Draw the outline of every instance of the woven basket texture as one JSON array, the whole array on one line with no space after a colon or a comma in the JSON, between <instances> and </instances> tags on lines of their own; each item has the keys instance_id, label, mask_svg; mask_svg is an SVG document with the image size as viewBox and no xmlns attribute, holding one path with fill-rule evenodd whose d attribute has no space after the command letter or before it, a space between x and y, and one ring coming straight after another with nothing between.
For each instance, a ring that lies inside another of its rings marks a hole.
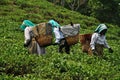
<instances>
[{"instance_id":1,"label":"woven basket texture","mask_svg":"<svg viewBox=\"0 0 120 80\"><path fill-rule=\"evenodd\" d=\"M78 35L66 37L66 42L67 40L68 45L73 45L79 42L79 34L76 34Z\"/></svg>"},{"instance_id":2,"label":"woven basket texture","mask_svg":"<svg viewBox=\"0 0 120 80\"><path fill-rule=\"evenodd\" d=\"M39 44L41 46L47 46L51 44L52 44L52 30L51 26L47 25L47 23L41 23L39 24L35 27L34 27L32 31L33 31L34 36L36 40Z\"/></svg>"},{"instance_id":3,"label":"woven basket texture","mask_svg":"<svg viewBox=\"0 0 120 80\"><path fill-rule=\"evenodd\" d=\"M48 46L52 44L52 36L50 35L41 35L37 37L36 38L36 39L40 46Z\"/></svg>"}]
</instances>

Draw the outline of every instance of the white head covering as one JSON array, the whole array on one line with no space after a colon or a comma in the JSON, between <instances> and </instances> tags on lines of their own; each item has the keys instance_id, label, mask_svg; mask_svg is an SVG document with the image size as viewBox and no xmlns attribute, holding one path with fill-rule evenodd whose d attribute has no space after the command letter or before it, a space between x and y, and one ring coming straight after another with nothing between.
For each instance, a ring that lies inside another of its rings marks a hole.
<instances>
[{"instance_id":1,"label":"white head covering","mask_svg":"<svg viewBox=\"0 0 120 80\"><path fill-rule=\"evenodd\" d=\"M95 32L99 33L104 30L108 28L107 27L105 24L101 24L96 28Z\"/></svg>"}]
</instances>

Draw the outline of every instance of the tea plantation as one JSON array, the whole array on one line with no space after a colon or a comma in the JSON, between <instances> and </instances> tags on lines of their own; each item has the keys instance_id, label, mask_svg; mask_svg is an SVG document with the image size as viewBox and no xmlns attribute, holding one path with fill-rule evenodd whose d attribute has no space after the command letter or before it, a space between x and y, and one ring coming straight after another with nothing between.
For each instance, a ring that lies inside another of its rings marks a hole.
<instances>
[{"instance_id":1,"label":"tea plantation","mask_svg":"<svg viewBox=\"0 0 120 80\"><path fill-rule=\"evenodd\" d=\"M95 29L100 23L100 21L94 18L82 15L80 13L68 10L60 6L57 6L44 0L1 0L0 3L0 80L120 80L120 36L120 30L118 26L116 25L106 23L108 26L108 31L106 35L107 37L107 41L114 51L113 53L109 53L107 49L104 49L104 55L102 58L95 56L90 56L85 53L84 54L81 50L81 44L79 43L75 45L71 46L70 54L63 53L63 54L58 53L58 46L50 46L46 47L46 51L47 51L45 55L40 55L40 56L33 54L29 54L26 48L23 47L24 39L24 32L20 30L20 24L21 26L23 20L27 19L33 21L31 22L37 23L46 22L53 18L57 19L60 23L61 25L65 25L70 23L71 21L74 23L79 23L81 27L80 30L80 34L88 33L92 33Z\"/></svg>"}]
</instances>

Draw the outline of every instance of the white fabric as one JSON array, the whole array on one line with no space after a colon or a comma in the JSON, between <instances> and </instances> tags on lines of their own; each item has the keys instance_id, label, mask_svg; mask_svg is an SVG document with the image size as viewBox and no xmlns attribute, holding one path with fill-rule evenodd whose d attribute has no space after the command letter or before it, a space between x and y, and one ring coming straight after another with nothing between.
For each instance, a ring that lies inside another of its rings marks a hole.
<instances>
[{"instance_id":1,"label":"white fabric","mask_svg":"<svg viewBox=\"0 0 120 80\"><path fill-rule=\"evenodd\" d=\"M63 33L65 37L72 36L74 36L78 34L80 30L80 24L73 24L73 25L72 27L69 23L68 25L61 26L61 30Z\"/></svg>"},{"instance_id":2,"label":"white fabric","mask_svg":"<svg viewBox=\"0 0 120 80\"><path fill-rule=\"evenodd\" d=\"M56 39L55 43L59 43L60 39L64 38L63 33L59 30L60 29L55 27L54 30L55 37Z\"/></svg>"},{"instance_id":3,"label":"white fabric","mask_svg":"<svg viewBox=\"0 0 120 80\"><path fill-rule=\"evenodd\" d=\"M96 28L95 32L98 32L99 33L105 29L107 29L107 26L105 24L101 24Z\"/></svg>"},{"instance_id":4,"label":"white fabric","mask_svg":"<svg viewBox=\"0 0 120 80\"><path fill-rule=\"evenodd\" d=\"M31 39L31 37L29 33L32 31L32 27L26 27L24 33L25 39L24 43L26 43L26 41Z\"/></svg>"},{"instance_id":5,"label":"white fabric","mask_svg":"<svg viewBox=\"0 0 120 80\"><path fill-rule=\"evenodd\" d=\"M91 40L90 45L93 51L94 48L95 50L95 45L96 43L102 45L104 45L104 47L109 48L110 48L106 40L106 39L105 35L101 35L98 33L93 33L92 36Z\"/></svg>"},{"instance_id":6,"label":"white fabric","mask_svg":"<svg viewBox=\"0 0 120 80\"><path fill-rule=\"evenodd\" d=\"M38 43L37 44L37 51L38 55L43 54L47 53L45 51L45 47L40 47Z\"/></svg>"}]
</instances>

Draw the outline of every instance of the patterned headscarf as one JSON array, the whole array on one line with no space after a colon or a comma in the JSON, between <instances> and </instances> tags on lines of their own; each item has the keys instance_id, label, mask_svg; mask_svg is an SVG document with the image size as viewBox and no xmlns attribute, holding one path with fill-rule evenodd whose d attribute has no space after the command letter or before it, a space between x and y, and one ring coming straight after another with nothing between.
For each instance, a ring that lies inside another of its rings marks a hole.
<instances>
[{"instance_id":1,"label":"patterned headscarf","mask_svg":"<svg viewBox=\"0 0 120 80\"><path fill-rule=\"evenodd\" d=\"M99 33L105 29L107 29L107 26L105 24L101 24L96 28L95 32Z\"/></svg>"},{"instance_id":2,"label":"patterned headscarf","mask_svg":"<svg viewBox=\"0 0 120 80\"><path fill-rule=\"evenodd\" d=\"M20 27L23 31L27 26L30 27L34 27L36 25L34 23L29 20L24 20L22 25Z\"/></svg>"}]
</instances>

